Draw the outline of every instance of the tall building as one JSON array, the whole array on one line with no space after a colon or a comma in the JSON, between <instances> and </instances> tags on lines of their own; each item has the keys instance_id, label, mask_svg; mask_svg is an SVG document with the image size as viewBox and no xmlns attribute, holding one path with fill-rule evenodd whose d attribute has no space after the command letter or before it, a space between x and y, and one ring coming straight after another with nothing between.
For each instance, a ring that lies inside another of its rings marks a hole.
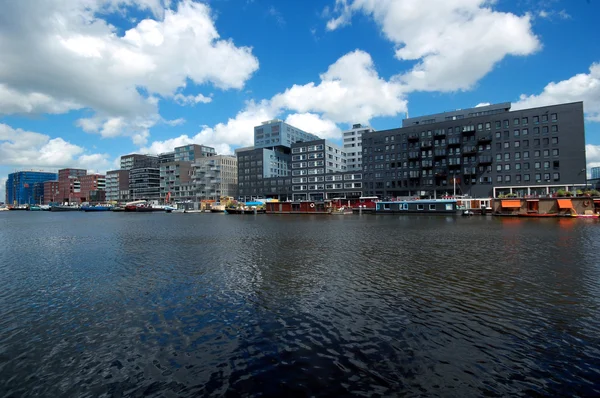
<instances>
[{"instance_id":1,"label":"tall building","mask_svg":"<svg viewBox=\"0 0 600 398\"><path fill-rule=\"evenodd\" d=\"M160 180L159 157L151 155L130 154L121 156L120 161L121 170L129 170L129 200L147 200L160 201Z\"/></svg>"},{"instance_id":2,"label":"tall building","mask_svg":"<svg viewBox=\"0 0 600 398\"><path fill-rule=\"evenodd\" d=\"M586 172L583 102L572 103L511 111L511 103L505 103L438 114L405 119L402 128L367 133L363 135L363 154L364 194L383 198L407 196L423 196L440 197L444 195L460 194L475 197L486 197L501 193L515 193L519 195L542 195L551 193L556 190L586 185Z\"/></svg>"},{"instance_id":3,"label":"tall building","mask_svg":"<svg viewBox=\"0 0 600 398\"><path fill-rule=\"evenodd\" d=\"M236 156L224 155L218 155L209 157L198 159L194 165L194 183L197 189L196 193L198 200L214 200L219 201L221 197L238 197L238 184L237 175L238 171L237 166L238 159Z\"/></svg>"},{"instance_id":4,"label":"tall building","mask_svg":"<svg viewBox=\"0 0 600 398\"><path fill-rule=\"evenodd\" d=\"M125 202L129 201L129 170L111 170L106 173L106 200L109 201Z\"/></svg>"},{"instance_id":5,"label":"tall building","mask_svg":"<svg viewBox=\"0 0 600 398\"><path fill-rule=\"evenodd\" d=\"M199 159L206 157L215 156L217 151L212 147L196 144L190 144L188 145L182 146L174 148L174 161L184 161L193 162Z\"/></svg>"},{"instance_id":6,"label":"tall building","mask_svg":"<svg viewBox=\"0 0 600 398\"><path fill-rule=\"evenodd\" d=\"M362 171L362 135L366 133L374 131L374 129L368 126L363 126L360 124L354 124L351 129L344 131L342 135L343 135L344 152L346 153L346 165L348 171Z\"/></svg>"},{"instance_id":7,"label":"tall building","mask_svg":"<svg viewBox=\"0 0 600 398\"><path fill-rule=\"evenodd\" d=\"M43 189L44 193L43 198L43 204L56 203L59 199L59 185L58 181L47 181L43 183Z\"/></svg>"},{"instance_id":8,"label":"tall building","mask_svg":"<svg viewBox=\"0 0 600 398\"><path fill-rule=\"evenodd\" d=\"M319 137L313 134L304 131L288 124L278 119L273 119L275 120L265 121L259 126L254 126L254 148L261 148L284 147L290 148L293 143L309 141L319 139Z\"/></svg>"},{"instance_id":9,"label":"tall building","mask_svg":"<svg viewBox=\"0 0 600 398\"><path fill-rule=\"evenodd\" d=\"M600 179L600 167L592 167L591 170L591 179Z\"/></svg>"},{"instance_id":10,"label":"tall building","mask_svg":"<svg viewBox=\"0 0 600 398\"><path fill-rule=\"evenodd\" d=\"M56 180L58 174L54 173L41 171L19 171L14 173L10 173L7 178L5 185L6 192L5 203L14 205L33 204L38 204L46 200L39 195L43 195L43 189L39 190L34 189L36 184L44 183L46 181Z\"/></svg>"},{"instance_id":11,"label":"tall building","mask_svg":"<svg viewBox=\"0 0 600 398\"><path fill-rule=\"evenodd\" d=\"M80 177L87 175L87 170L81 169L66 168L58 171L58 186L59 194L55 201L62 203L67 203L82 202L81 189L81 184Z\"/></svg>"},{"instance_id":12,"label":"tall building","mask_svg":"<svg viewBox=\"0 0 600 398\"><path fill-rule=\"evenodd\" d=\"M87 174L87 175L79 177L80 183L80 197L82 201L89 202L103 202L105 199L106 179L105 175L97 174Z\"/></svg>"}]
</instances>

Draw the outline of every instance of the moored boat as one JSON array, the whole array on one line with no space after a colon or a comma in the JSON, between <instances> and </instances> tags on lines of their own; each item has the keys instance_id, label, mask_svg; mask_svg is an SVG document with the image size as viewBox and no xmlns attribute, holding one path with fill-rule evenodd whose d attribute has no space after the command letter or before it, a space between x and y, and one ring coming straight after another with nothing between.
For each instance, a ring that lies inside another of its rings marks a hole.
<instances>
[{"instance_id":1,"label":"moored boat","mask_svg":"<svg viewBox=\"0 0 600 398\"><path fill-rule=\"evenodd\" d=\"M50 211L56 212L73 211L79 211L80 209L80 207L78 206L64 205L54 205L50 207Z\"/></svg>"},{"instance_id":2,"label":"moored boat","mask_svg":"<svg viewBox=\"0 0 600 398\"><path fill-rule=\"evenodd\" d=\"M377 214L444 214L453 215L462 214L461 210L457 206L457 201L453 199L414 199L416 200L394 201L382 201L376 203L375 212Z\"/></svg>"},{"instance_id":3,"label":"moored boat","mask_svg":"<svg viewBox=\"0 0 600 398\"><path fill-rule=\"evenodd\" d=\"M110 211L112 208L112 206L96 205L94 206L83 206L82 209L83 211L88 212L93 212Z\"/></svg>"}]
</instances>

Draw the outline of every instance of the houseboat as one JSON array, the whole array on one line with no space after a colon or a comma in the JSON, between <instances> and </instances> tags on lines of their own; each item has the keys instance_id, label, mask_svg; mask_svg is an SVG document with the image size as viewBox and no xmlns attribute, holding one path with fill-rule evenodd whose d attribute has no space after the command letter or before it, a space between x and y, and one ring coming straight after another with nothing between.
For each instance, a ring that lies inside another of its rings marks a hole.
<instances>
[{"instance_id":1,"label":"houseboat","mask_svg":"<svg viewBox=\"0 0 600 398\"><path fill-rule=\"evenodd\" d=\"M265 210L266 214L332 214L333 207L328 203L320 201L301 201L299 202L267 202L265 205Z\"/></svg>"},{"instance_id":2,"label":"houseboat","mask_svg":"<svg viewBox=\"0 0 600 398\"><path fill-rule=\"evenodd\" d=\"M462 210L457 207L457 201L450 199L414 199L416 200L394 201L385 201L377 202L375 208L375 214L443 214L454 215L459 214Z\"/></svg>"},{"instance_id":3,"label":"houseboat","mask_svg":"<svg viewBox=\"0 0 600 398\"><path fill-rule=\"evenodd\" d=\"M531 217L547 218L548 217L572 217L593 218L600 213L600 198L580 197L526 197L524 198L503 198L493 201L493 215L498 216Z\"/></svg>"}]
</instances>

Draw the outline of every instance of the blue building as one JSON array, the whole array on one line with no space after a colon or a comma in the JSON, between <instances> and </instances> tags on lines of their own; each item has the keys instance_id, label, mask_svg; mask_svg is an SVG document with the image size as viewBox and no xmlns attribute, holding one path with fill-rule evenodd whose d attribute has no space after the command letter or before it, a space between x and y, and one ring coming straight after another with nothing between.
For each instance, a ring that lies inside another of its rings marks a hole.
<instances>
[{"instance_id":1,"label":"blue building","mask_svg":"<svg viewBox=\"0 0 600 398\"><path fill-rule=\"evenodd\" d=\"M321 139L317 136L306 132L277 119L264 122L259 126L254 127L254 148L269 148L278 147L291 148L291 145L297 142L306 142Z\"/></svg>"},{"instance_id":2,"label":"blue building","mask_svg":"<svg viewBox=\"0 0 600 398\"><path fill-rule=\"evenodd\" d=\"M591 179L600 179L600 167L592 167L591 170Z\"/></svg>"},{"instance_id":3,"label":"blue building","mask_svg":"<svg viewBox=\"0 0 600 398\"><path fill-rule=\"evenodd\" d=\"M56 173L37 171L21 171L9 174L6 183L6 204L18 205L29 204L34 204L43 202L43 183L46 181L55 181L58 177Z\"/></svg>"}]
</instances>

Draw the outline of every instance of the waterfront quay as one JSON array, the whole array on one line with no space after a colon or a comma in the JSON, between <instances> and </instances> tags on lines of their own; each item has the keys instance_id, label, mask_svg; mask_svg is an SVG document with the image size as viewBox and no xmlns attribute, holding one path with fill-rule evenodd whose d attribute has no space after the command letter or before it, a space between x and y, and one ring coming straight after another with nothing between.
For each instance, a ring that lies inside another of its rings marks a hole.
<instances>
[{"instance_id":1,"label":"waterfront quay","mask_svg":"<svg viewBox=\"0 0 600 398\"><path fill-rule=\"evenodd\" d=\"M83 213L7 212L0 217L0 331L0 389L8 396L30 395L72 397L101 396L309 396L480 395L597 396L600 392L600 319L600 265L597 258L600 229L594 220L479 217L370 215L328 218L316 215L260 216L231 216L209 213L196 217L145 213L128 216L110 212L99 215Z\"/></svg>"}]
</instances>

